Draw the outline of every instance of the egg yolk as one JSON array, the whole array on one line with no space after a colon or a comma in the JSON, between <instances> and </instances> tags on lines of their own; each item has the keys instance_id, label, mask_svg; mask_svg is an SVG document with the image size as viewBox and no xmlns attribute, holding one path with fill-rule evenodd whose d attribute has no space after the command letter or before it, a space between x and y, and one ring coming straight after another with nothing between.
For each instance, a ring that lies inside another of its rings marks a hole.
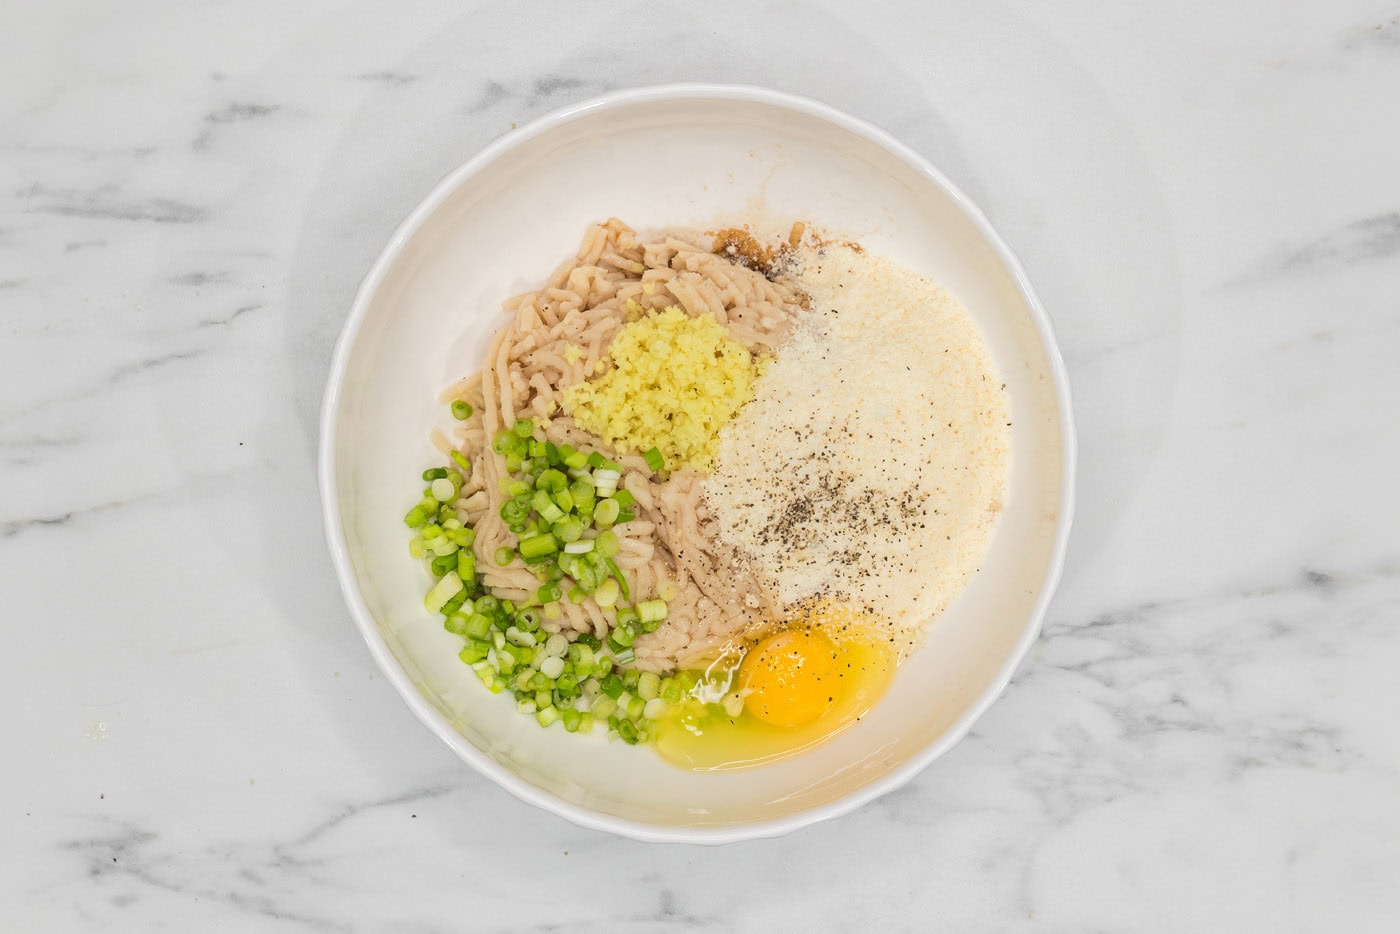
<instances>
[{"instance_id":1,"label":"egg yolk","mask_svg":"<svg viewBox=\"0 0 1400 934\"><path fill-rule=\"evenodd\" d=\"M818 719L834 705L839 675L838 664L839 652L831 638L819 630L804 629L783 631L764 639L748 652L740 668L739 682L746 691L745 706L749 713L763 721L781 727L795 727Z\"/></svg>"}]
</instances>

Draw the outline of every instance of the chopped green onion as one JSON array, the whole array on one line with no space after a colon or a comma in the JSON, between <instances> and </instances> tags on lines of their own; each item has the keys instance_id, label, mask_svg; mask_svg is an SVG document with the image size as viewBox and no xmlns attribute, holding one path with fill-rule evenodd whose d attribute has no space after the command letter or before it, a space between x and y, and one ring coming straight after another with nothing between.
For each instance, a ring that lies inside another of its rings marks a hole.
<instances>
[{"instance_id":1,"label":"chopped green onion","mask_svg":"<svg viewBox=\"0 0 1400 934\"><path fill-rule=\"evenodd\" d=\"M459 654L459 658L465 663L470 665L486 659L490 651L489 643L473 639L468 641Z\"/></svg>"},{"instance_id":2,"label":"chopped green onion","mask_svg":"<svg viewBox=\"0 0 1400 934\"><path fill-rule=\"evenodd\" d=\"M460 421L464 421L471 417L473 413L473 409L471 405L462 400L456 400L451 403L451 412L454 418Z\"/></svg>"},{"instance_id":3,"label":"chopped green onion","mask_svg":"<svg viewBox=\"0 0 1400 934\"><path fill-rule=\"evenodd\" d=\"M674 678L666 678L661 681L659 696L669 704L673 705L680 703L684 696L684 692L679 681Z\"/></svg>"},{"instance_id":4,"label":"chopped green onion","mask_svg":"<svg viewBox=\"0 0 1400 934\"><path fill-rule=\"evenodd\" d=\"M550 497L547 491L537 488L531 501L532 507L544 520L552 525L564 519L565 513Z\"/></svg>"},{"instance_id":5,"label":"chopped green onion","mask_svg":"<svg viewBox=\"0 0 1400 934\"><path fill-rule=\"evenodd\" d=\"M643 623L651 621L660 621L665 619L668 611L666 602L657 598L639 603L636 609L640 619Z\"/></svg>"},{"instance_id":6,"label":"chopped green onion","mask_svg":"<svg viewBox=\"0 0 1400 934\"><path fill-rule=\"evenodd\" d=\"M529 439L532 435L535 429L534 423L531 419L525 418L520 418L514 423L513 432L519 439Z\"/></svg>"},{"instance_id":7,"label":"chopped green onion","mask_svg":"<svg viewBox=\"0 0 1400 934\"><path fill-rule=\"evenodd\" d=\"M555 552L558 547L552 535L548 534L540 534L521 540L519 548L521 556L526 559L539 558Z\"/></svg>"},{"instance_id":8,"label":"chopped green onion","mask_svg":"<svg viewBox=\"0 0 1400 934\"><path fill-rule=\"evenodd\" d=\"M606 557L605 562L606 566L612 574L614 578L618 583L624 600L630 602L631 598L628 585L624 575L619 567L611 557Z\"/></svg>"},{"instance_id":9,"label":"chopped green onion","mask_svg":"<svg viewBox=\"0 0 1400 934\"><path fill-rule=\"evenodd\" d=\"M440 536L428 542L425 542L426 548L435 555L440 557L454 553L459 550L459 546L449 538L445 536Z\"/></svg>"},{"instance_id":10,"label":"chopped green onion","mask_svg":"<svg viewBox=\"0 0 1400 934\"><path fill-rule=\"evenodd\" d=\"M667 711L669 706L667 701L659 697L647 700L644 706L642 715L645 719L652 720L660 719Z\"/></svg>"},{"instance_id":11,"label":"chopped green onion","mask_svg":"<svg viewBox=\"0 0 1400 934\"><path fill-rule=\"evenodd\" d=\"M620 588L614 579L610 578L601 583L594 595L595 600L600 607L605 609L613 606L616 602L620 592Z\"/></svg>"},{"instance_id":12,"label":"chopped green onion","mask_svg":"<svg viewBox=\"0 0 1400 934\"><path fill-rule=\"evenodd\" d=\"M597 503L594 512L594 522L601 527L608 527L615 523L620 513L620 508L615 499L607 498Z\"/></svg>"},{"instance_id":13,"label":"chopped green onion","mask_svg":"<svg viewBox=\"0 0 1400 934\"><path fill-rule=\"evenodd\" d=\"M596 499L595 487L590 477L584 477L576 480L569 487L569 492L576 505L581 508L586 504L592 504Z\"/></svg>"},{"instance_id":14,"label":"chopped green onion","mask_svg":"<svg viewBox=\"0 0 1400 934\"><path fill-rule=\"evenodd\" d=\"M523 524L527 516L527 511L512 499L504 502L501 506L499 512L501 519L508 525Z\"/></svg>"},{"instance_id":15,"label":"chopped green onion","mask_svg":"<svg viewBox=\"0 0 1400 934\"><path fill-rule=\"evenodd\" d=\"M535 484L537 489L543 489L553 493L566 488L568 484L567 477L561 472L551 467L541 473Z\"/></svg>"},{"instance_id":16,"label":"chopped green onion","mask_svg":"<svg viewBox=\"0 0 1400 934\"><path fill-rule=\"evenodd\" d=\"M554 525L553 532L565 544L576 542L580 539L584 530L583 524L576 519L566 518Z\"/></svg>"},{"instance_id":17,"label":"chopped green onion","mask_svg":"<svg viewBox=\"0 0 1400 934\"><path fill-rule=\"evenodd\" d=\"M451 598L444 605L440 612L445 616L456 614L467 600L468 595L464 585L464 589Z\"/></svg>"},{"instance_id":18,"label":"chopped green onion","mask_svg":"<svg viewBox=\"0 0 1400 934\"><path fill-rule=\"evenodd\" d=\"M472 638L484 640L489 635L491 628L491 622L489 618L481 614L473 613L468 619L465 625L464 634Z\"/></svg>"},{"instance_id":19,"label":"chopped green onion","mask_svg":"<svg viewBox=\"0 0 1400 934\"><path fill-rule=\"evenodd\" d=\"M601 576L593 566L587 562L583 555L569 555L573 560L571 564L571 574L580 589L587 594L596 590L601 581Z\"/></svg>"},{"instance_id":20,"label":"chopped green onion","mask_svg":"<svg viewBox=\"0 0 1400 934\"><path fill-rule=\"evenodd\" d=\"M593 472L593 477L598 496L606 497L611 496L617 489L621 476L620 471L603 468L599 468Z\"/></svg>"},{"instance_id":21,"label":"chopped green onion","mask_svg":"<svg viewBox=\"0 0 1400 934\"><path fill-rule=\"evenodd\" d=\"M435 613L440 612L450 599L463 589L463 581L455 575L446 575L441 578L425 597L424 604L429 611Z\"/></svg>"},{"instance_id":22,"label":"chopped green onion","mask_svg":"<svg viewBox=\"0 0 1400 934\"><path fill-rule=\"evenodd\" d=\"M604 693L595 698L590 708L590 712L596 717L600 719L608 719L617 709L617 704L615 699Z\"/></svg>"},{"instance_id":23,"label":"chopped green onion","mask_svg":"<svg viewBox=\"0 0 1400 934\"><path fill-rule=\"evenodd\" d=\"M506 640L511 644L522 647L532 647L537 643L534 634L523 631L514 626L509 626L505 633Z\"/></svg>"},{"instance_id":24,"label":"chopped green onion","mask_svg":"<svg viewBox=\"0 0 1400 934\"><path fill-rule=\"evenodd\" d=\"M605 530L598 535L594 541L596 549L599 555L605 558L612 558L618 554L620 547L620 542L616 533L611 530Z\"/></svg>"},{"instance_id":25,"label":"chopped green onion","mask_svg":"<svg viewBox=\"0 0 1400 934\"><path fill-rule=\"evenodd\" d=\"M437 580L424 599L425 607L443 613L445 629L463 638L460 657L492 693L510 692L521 712L534 714L543 727L562 720L568 732L587 732L600 719L630 745L651 740L657 720L686 699L697 675L683 672L667 678L634 670L636 638L655 630L668 615L667 597L674 596L666 587L634 607L626 576L615 559L621 553L621 536L612 527L636 517L636 495L620 487L624 469L599 451L586 452L537 438L538 425L522 417L494 436L491 447L505 459L505 473L500 479L500 519L517 537L493 552L501 567L523 559L540 585L520 604L497 599L477 576L476 531L463 521L472 464L461 452L450 451L451 463L423 471L424 497L405 517L405 524L417 531L410 544L410 553L427 558ZM561 600L584 603L590 595L614 620L605 641L590 633L549 633L542 628L566 617ZM643 456L654 471L664 469L664 459L657 447ZM451 409L461 421L477 414L460 399Z\"/></svg>"}]
</instances>

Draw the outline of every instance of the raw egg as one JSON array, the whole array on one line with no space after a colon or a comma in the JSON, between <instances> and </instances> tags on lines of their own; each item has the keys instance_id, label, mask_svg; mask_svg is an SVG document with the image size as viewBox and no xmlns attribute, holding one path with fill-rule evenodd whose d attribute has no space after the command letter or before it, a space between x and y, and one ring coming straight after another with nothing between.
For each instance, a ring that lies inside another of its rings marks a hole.
<instances>
[{"instance_id":1,"label":"raw egg","mask_svg":"<svg viewBox=\"0 0 1400 934\"><path fill-rule=\"evenodd\" d=\"M672 763L700 771L739 769L767 763L813 748L839 734L866 713L883 694L899 658L889 626L874 615L843 605L823 605L807 609L789 622L731 650L711 667L690 701L679 705L656 725L656 749Z\"/></svg>"}]
</instances>

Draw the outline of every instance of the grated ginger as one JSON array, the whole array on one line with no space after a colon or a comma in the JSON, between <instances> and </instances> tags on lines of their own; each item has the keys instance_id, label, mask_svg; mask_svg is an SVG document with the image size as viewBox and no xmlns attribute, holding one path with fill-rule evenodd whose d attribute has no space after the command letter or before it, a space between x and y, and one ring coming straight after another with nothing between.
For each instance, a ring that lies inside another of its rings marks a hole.
<instances>
[{"instance_id":1,"label":"grated ginger","mask_svg":"<svg viewBox=\"0 0 1400 934\"><path fill-rule=\"evenodd\" d=\"M671 470L687 467L700 471L711 471L719 448L718 433L754 395L754 383L766 367L770 358L752 356L710 313L691 318L674 305L658 313L643 316L619 329L608 350L614 368L601 377L572 386L564 395L564 408L582 428L600 437L621 452L644 452L656 447Z\"/></svg>"}]
</instances>

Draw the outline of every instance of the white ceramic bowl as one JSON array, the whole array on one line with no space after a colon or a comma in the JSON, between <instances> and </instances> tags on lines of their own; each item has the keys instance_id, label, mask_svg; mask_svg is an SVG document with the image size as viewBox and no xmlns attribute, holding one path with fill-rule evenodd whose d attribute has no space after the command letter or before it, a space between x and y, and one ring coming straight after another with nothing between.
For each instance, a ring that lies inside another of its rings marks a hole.
<instances>
[{"instance_id":1,"label":"white ceramic bowl","mask_svg":"<svg viewBox=\"0 0 1400 934\"><path fill-rule=\"evenodd\" d=\"M519 797L582 824L644 840L716 843L778 834L849 811L908 780L953 745L999 694L1036 635L1060 571L1072 508L1074 440L1065 372L1047 318L1015 257L978 210L925 160L880 130L813 101L748 87L684 85L622 91L563 109L505 135L445 179L400 227L364 281L337 346L322 413L320 476L327 539L349 607L377 662L417 716L465 761ZM427 572L408 556L401 517L418 493L418 472L439 458L426 439L443 412L436 395L445 384L480 367L488 337L505 322L499 303L510 294L534 287L574 250L587 223L617 216L640 229L679 225L707 228L744 221L777 231L799 218L848 236L950 288L977 321L1007 382L1013 425L1011 495L983 569L901 669L883 701L859 724L815 751L761 769L700 775L666 765L648 749L540 728L503 695L490 695L456 656L459 640L421 607Z\"/></svg>"}]
</instances>

